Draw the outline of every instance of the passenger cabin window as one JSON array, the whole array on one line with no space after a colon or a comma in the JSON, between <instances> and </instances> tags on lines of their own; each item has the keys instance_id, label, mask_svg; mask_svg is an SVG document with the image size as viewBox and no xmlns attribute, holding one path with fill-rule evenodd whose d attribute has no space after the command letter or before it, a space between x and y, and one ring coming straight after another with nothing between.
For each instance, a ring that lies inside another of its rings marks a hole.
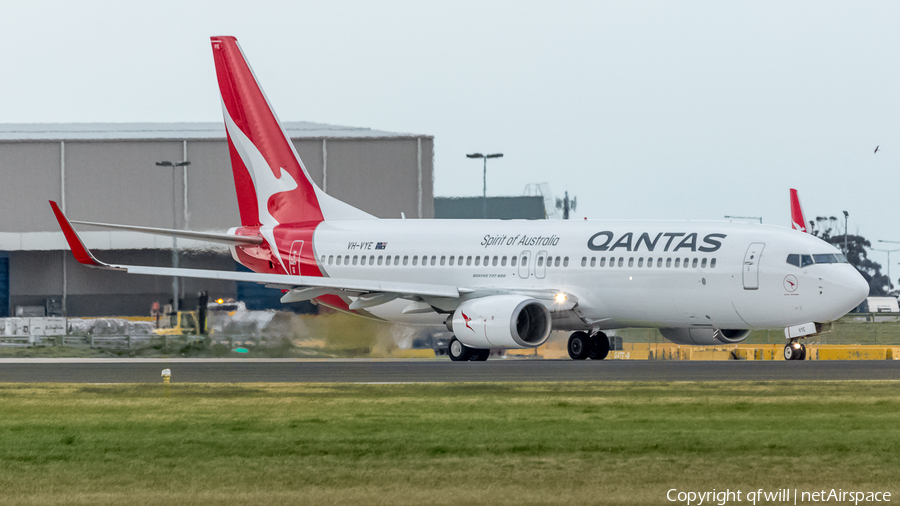
<instances>
[{"instance_id":1,"label":"passenger cabin window","mask_svg":"<svg viewBox=\"0 0 900 506\"><path fill-rule=\"evenodd\" d=\"M544 257L539 257L537 262L537 266L539 267L543 266L543 263Z\"/></svg>"},{"instance_id":2,"label":"passenger cabin window","mask_svg":"<svg viewBox=\"0 0 900 506\"><path fill-rule=\"evenodd\" d=\"M563 267L568 267L569 261L569 257L564 257L563 263Z\"/></svg>"},{"instance_id":3,"label":"passenger cabin window","mask_svg":"<svg viewBox=\"0 0 900 506\"><path fill-rule=\"evenodd\" d=\"M518 257L514 256L510 258L510 264L512 267L516 267L517 265L517 261Z\"/></svg>"},{"instance_id":4,"label":"passenger cabin window","mask_svg":"<svg viewBox=\"0 0 900 506\"><path fill-rule=\"evenodd\" d=\"M591 267L595 267L596 265L596 257L592 257L591 260L590 265Z\"/></svg>"}]
</instances>

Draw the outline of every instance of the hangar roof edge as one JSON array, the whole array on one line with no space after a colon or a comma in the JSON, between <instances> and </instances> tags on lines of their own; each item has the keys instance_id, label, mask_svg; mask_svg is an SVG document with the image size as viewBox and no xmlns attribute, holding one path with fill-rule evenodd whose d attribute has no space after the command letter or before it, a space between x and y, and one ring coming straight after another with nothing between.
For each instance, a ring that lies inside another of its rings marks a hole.
<instances>
[{"instance_id":1,"label":"hangar roof edge","mask_svg":"<svg viewBox=\"0 0 900 506\"><path fill-rule=\"evenodd\" d=\"M225 130L223 122L185 122L177 123L0 123L0 142L23 141L103 141L144 140L216 140L225 138ZM309 122L289 122L283 122L285 130L292 139L310 138L315 139L368 138L434 138L430 135L390 132L361 127L352 127Z\"/></svg>"}]
</instances>

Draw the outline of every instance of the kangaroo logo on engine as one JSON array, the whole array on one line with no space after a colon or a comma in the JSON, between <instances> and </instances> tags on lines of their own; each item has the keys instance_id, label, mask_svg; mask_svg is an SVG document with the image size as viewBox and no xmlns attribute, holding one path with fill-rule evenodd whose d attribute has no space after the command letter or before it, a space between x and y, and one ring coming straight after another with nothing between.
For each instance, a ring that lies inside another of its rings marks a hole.
<instances>
[{"instance_id":1,"label":"kangaroo logo on engine","mask_svg":"<svg viewBox=\"0 0 900 506\"><path fill-rule=\"evenodd\" d=\"M707 253L717 251L721 246L726 234L716 233L708 234L702 238L702 243L698 245L699 237L697 233L674 232L658 233L654 236L649 233L643 233L634 240L635 233L627 232L618 237L611 231L602 231L591 236L587 243L589 249L595 251L615 251L619 249L630 252L641 251L642 245L648 253L655 251L658 246L662 246L662 251L669 251L676 252L683 249L694 252L698 251Z\"/></svg>"}]
</instances>

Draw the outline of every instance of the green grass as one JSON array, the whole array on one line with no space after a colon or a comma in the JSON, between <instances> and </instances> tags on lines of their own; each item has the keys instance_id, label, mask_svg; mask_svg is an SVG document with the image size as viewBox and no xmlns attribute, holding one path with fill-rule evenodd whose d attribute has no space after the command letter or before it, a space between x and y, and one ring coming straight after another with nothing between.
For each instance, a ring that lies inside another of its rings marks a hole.
<instances>
[{"instance_id":1,"label":"green grass","mask_svg":"<svg viewBox=\"0 0 900 506\"><path fill-rule=\"evenodd\" d=\"M495 504L666 504L666 490L826 489L900 491L900 399L895 382L614 383L370 385L253 384L231 385L0 385L0 505L308 504L312 505Z\"/></svg>"}]
</instances>

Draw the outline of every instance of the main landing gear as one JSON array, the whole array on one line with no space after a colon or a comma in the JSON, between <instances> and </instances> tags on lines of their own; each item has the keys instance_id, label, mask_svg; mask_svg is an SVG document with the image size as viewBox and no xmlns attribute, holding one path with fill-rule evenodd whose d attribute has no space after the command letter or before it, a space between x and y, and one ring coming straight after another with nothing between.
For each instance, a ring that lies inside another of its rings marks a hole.
<instances>
[{"instance_id":1,"label":"main landing gear","mask_svg":"<svg viewBox=\"0 0 900 506\"><path fill-rule=\"evenodd\" d=\"M453 361L486 361L490 354L490 349L482 349L470 348L464 345L454 336L451 340L448 347L448 354L452 362Z\"/></svg>"},{"instance_id":2,"label":"main landing gear","mask_svg":"<svg viewBox=\"0 0 900 506\"><path fill-rule=\"evenodd\" d=\"M595 360L602 360L606 358L610 350L610 343L608 337L602 332L598 332L591 336L582 331L578 331L571 334L569 338L567 348L570 358L577 360L583 360L589 358Z\"/></svg>"},{"instance_id":3,"label":"main landing gear","mask_svg":"<svg viewBox=\"0 0 900 506\"><path fill-rule=\"evenodd\" d=\"M805 360L806 354L806 349L805 345L798 342L794 340L785 345L784 352L784 360Z\"/></svg>"}]
</instances>

